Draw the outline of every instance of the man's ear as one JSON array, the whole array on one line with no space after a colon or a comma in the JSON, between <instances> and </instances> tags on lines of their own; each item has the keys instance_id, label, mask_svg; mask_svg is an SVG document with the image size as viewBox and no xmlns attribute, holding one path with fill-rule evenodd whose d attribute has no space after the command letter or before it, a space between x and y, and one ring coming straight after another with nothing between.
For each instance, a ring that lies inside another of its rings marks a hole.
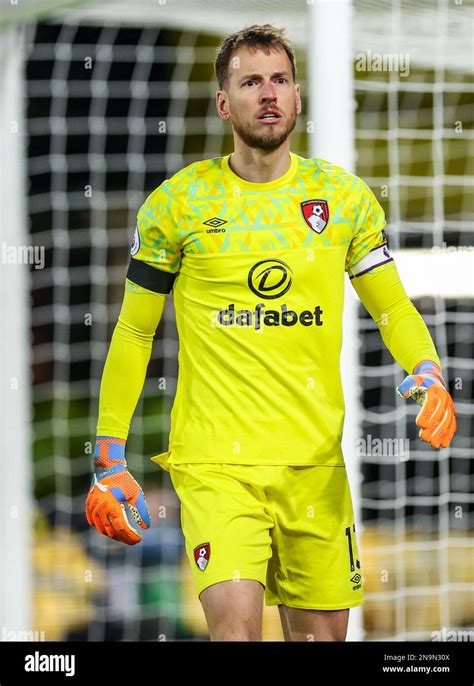
<instances>
[{"instance_id":1,"label":"man's ear","mask_svg":"<svg viewBox=\"0 0 474 686\"><path fill-rule=\"evenodd\" d=\"M296 110L298 115L301 114L302 110L301 95L301 88L299 83L296 83L295 86L296 99L297 101Z\"/></svg>"},{"instance_id":2,"label":"man's ear","mask_svg":"<svg viewBox=\"0 0 474 686\"><path fill-rule=\"evenodd\" d=\"M224 120L229 119L228 102L227 94L225 90L218 90L216 93L216 107L218 115Z\"/></svg>"}]
</instances>

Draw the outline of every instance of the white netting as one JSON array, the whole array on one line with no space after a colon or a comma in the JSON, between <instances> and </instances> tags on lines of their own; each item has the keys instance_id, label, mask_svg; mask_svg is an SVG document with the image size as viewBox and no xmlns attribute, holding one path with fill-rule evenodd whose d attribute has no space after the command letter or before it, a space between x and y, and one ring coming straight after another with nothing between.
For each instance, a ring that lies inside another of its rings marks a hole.
<instances>
[{"instance_id":1,"label":"white netting","mask_svg":"<svg viewBox=\"0 0 474 686\"><path fill-rule=\"evenodd\" d=\"M409 73L372 71L356 72L358 174L367 180L386 210L391 247L395 249L403 282L430 329L442 361L457 408L458 435L449 450L435 451L418 440L415 419L419 406L403 404L392 392L404 375L381 342L377 328L361 307L361 377L364 381L361 436L365 439L366 455L361 454L361 502L364 533L362 538L368 592L363 621L368 637L401 640L434 640L437 631L470 628L474 625L472 547L472 400L473 340L474 332L472 267L473 222L472 113L472 39L464 32L473 19L445 3L393 3L387 10L368 17L373 40L365 46L366 64L375 67L378 52L408 58ZM464 20L465 26L459 28L460 46L448 55L456 41L456 26ZM364 15L367 3L356 5L360 20ZM392 448L396 436L398 453ZM401 453L406 444L408 455Z\"/></svg>"},{"instance_id":2,"label":"white netting","mask_svg":"<svg viewBox=\"0 0 474 686\"><path fill-rule=\"evenodd\" d=\"M179 525L178 504L167 475L143 458L166 448L169 409L175 389L177 345L171 301L160 326L144 391L134 419L128 449L129 467L143 485L156 525L140 547L125 549L89 530L82 510L89 479L88 451L95 432L100 377L110 337L117 318L136 211L146 194L181 166L230 151L231 137L215 113L212 62L215 47L226 32L259 20L287 26L298 44L299 80L305 92L308 2L293 3L290 17L285 3L235 3L231 12L224 2L141 3L95 3L28 27L26 68L30 231L32 243L46 246L47 268L32 271L32 326L35 494L38 507L35 539L36 619L47 638L141 639L205 637L202 612L190 586ZM362 555L367 579L364 624L368 638L430 639L432 630L473 625L472 588L472 467L472 372L474 320L467 272L449 299L428 294L415 302L432 332L448 376L458 411L458 433L452 448L438 454L417 441L414 423L417 406L401 403L393 393L403 374L384 347L372 321L360 312L362 407L361 437L410 439L410 460L372 455L361 456ZM402 268L405 251L420 248L427 250L412 279L414 293L432 266L433 248L472 246L472 121L472 68L469 64L469 9L445 3L394 2L356 2L354 16L354 62L362 52L369 61L378 53L410 54L410 74L355 70L357 173L367 180L388 212L391 246L398 250ZM292 138L292 150L307 157L308 141L303 114ZM280 636L272 615L266 618L266 637Z\"/></svg>"}]
</instances>

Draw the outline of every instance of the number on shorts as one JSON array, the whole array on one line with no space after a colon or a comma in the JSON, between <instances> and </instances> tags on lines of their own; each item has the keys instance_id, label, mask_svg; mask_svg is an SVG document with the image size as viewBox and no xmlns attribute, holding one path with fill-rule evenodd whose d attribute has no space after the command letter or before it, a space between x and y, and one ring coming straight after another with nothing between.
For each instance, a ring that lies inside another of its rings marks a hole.
<instances>
[{"instance_id":1,"label":"number on shorts","mask_svg":"<svg viewBox=\"0 0 474 686\"><path fill-rule=\"evenodd\" d=\"M351 572L354 572L356 566L360 570L360 561L356 558L354 566L354 559L352 539L351 532L351 526L345 528L345 535L347 536L349 552L350 568ZM352 529L355 535L355 524L353 524Z\"/></svg>"}]
</instances>

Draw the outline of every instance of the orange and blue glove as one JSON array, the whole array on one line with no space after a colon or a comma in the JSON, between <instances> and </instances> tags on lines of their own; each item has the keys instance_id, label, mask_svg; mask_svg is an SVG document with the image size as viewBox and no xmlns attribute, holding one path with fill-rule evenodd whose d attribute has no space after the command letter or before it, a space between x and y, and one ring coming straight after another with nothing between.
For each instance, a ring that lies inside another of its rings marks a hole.
<instances>
[{"instance_id":1,"label":"orange and blue glove","mask_svg":"<svg viewBox=\"0 0 474 686\"><path fill-rule=\"evenodd\" d=\"M90 526L95 526L99 532L109 537L130 545L134 545L142 540L141 534L129 523L125 509L126 503L134 519L141 528L146 529L150 527L150 516L142 489L128 470L125 458L125 439L104 436L97 436L94 453L94 472L91 487L87 497L85 509L87 520Z\"/></svg>"},{"instance_id":2,"label":"orange and blue glove","mask_svg":"<svg viewBox=\"0 0 474 686\"><path fill-rule=\"evenodd\" d=\"M422 406L416 418L416 424L420 427L419 436L422 440L428 442L433 448L445 447L449 446L457 428L454 403L447 389L447 385L442 375L440 367L434 362L426 360L419 363L414 369L412 374L406 377L397 389L397 393L403 398L413 398Z\"/></svg>"}]
</instances>

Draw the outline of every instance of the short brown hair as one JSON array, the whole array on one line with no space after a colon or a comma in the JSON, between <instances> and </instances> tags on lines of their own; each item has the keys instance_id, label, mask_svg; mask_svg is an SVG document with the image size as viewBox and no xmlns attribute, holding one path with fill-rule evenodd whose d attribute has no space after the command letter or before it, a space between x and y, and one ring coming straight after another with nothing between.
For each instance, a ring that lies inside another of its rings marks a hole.
<instances>
[{"instance_id":1,"label":"short brown hair","mask_svg":"<svg viewBox=\"0 0 474 686\"><path fill-rule=\"evenodd\" d=\"M255 24L228 36L218 48L216 57L214 63L215 71L218 83L221 90L227 87L229 78L229 64L232 53L242 46L252 46L263 50L267 54L271 48L280 48L284 50L288 56L291 64L293 80L296 81L296 60L293 46L285 34L285 29L280 29L270 24L265 24L261 25Z\"/></svg>"}]
</instances>

